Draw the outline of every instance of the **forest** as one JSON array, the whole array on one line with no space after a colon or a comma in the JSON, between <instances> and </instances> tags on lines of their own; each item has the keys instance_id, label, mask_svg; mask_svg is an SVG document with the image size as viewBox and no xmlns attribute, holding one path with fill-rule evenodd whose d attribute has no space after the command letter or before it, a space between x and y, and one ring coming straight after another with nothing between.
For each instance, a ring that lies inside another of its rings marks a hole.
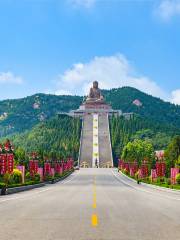
<instances>
[{"instance_id":1,"label":"forest","mask_svg":"<svg viewBox=\"0 0 180 240\"><path fill-rule=\"evenodd\" d=\"M154 150L161 150L166 148L170 142L173 137L178 134L180 134L180 129L177 128L170 125L151 121L148 119L143 118L136 114L134 114L129 120L123 117L119 117L113 116L110 120L110 128L112 147L113 154L114 160L115 165L117 166L117 162L119 157L121 157L124 146L130 142L131 142L137 139L143 140L147 140L152 143Z\"/></svg>"},{"instance_id":2,"label":"forest","mask_svg":"<svg viewBox=\"0 0 180 240\"><path fill-rule=\"evenodd\" d=\"M68 112L73 109L77 109L83 101L83 97L79 96L59 96L40 93L20 99L0 101L0 143L9 138L15 145L18 159L27 159L25 152L37 151L43 159L45 156L53 158L57 157L64 158L71 154L77 160L78 156L81 127L81 120L72 118L65 115L59 115L59 113ZM119 109L126 113L130 112L134 114L129 120L123 117L116 117L114 116L110 118L110 130L114 160L117 166L117 160L122 154L123 149L127 143L137 139L142 140L147 140L151 142L155 150L165 149L171 141L174 136L180 134L180 106L169 103L130 87L124 87L120 88L107 90L101 90L107 103L111 104L113 109ZM134 104L135 99L139 101L140 105Z\"/></svg>"},{"instance_id":3,"label":"forest","mask_svg":"<svg viewBox=\"0 0 180 240\"><path fill-rule=\"evenodd\" d=\"M37 125L31 130L20 134L11 135L9 138L11 142L15 145L15 157L19 164L23 164L28 162L30 154L35 151L38 155L41 162L45 159L53 160L60 159L65 159L68 157L72 157L76 162L78 158L79 147L80 143L81 123L81 119L72 118L66 115L60 115Z\"/></svg>"}]
</instances>

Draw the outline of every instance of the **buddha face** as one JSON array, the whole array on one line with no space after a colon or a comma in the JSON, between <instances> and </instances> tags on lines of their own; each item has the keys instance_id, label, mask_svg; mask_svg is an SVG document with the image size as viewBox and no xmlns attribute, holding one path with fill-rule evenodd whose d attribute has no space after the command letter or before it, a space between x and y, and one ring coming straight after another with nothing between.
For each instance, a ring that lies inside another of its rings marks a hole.
<instances>
[{"instance_id":1,"label":"buddha face","mask_svg":"<svg viewBox=\"0 0 180 240\"><path fill-rule=\"evenodd\" d=\"M93 88L98 89L98 83L99 82L95 81L93 83Z\"/></svg>"}]
</instances>

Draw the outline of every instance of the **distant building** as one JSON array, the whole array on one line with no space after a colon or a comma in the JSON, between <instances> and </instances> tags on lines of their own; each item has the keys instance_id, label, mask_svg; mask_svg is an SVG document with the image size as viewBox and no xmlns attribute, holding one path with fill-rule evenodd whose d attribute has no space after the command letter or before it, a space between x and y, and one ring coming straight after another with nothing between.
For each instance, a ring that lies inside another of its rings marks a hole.
<instances>
[{"instance_id":1,"label":"distant building","mask_svg":"<svg viewBox=\"0 0 180 240\"><path fill-rule=\"evenodd\" d=\"M93 86L90 90L90 92L88 96L83 102L77 110L71 110L69 113L61 112L57 115L67 115L73 117L79 117L83 118L84 115L97 113L100 114L108 114L108 116L123 116L127 119L131 119L129 118L134 114L132 113L123 113L122 110L116 110L112 109L111 105L105 102L105 100L101 93L101 91L98 87L98 83L97 81L93 82Z\"/></svg>"}]
</instances>

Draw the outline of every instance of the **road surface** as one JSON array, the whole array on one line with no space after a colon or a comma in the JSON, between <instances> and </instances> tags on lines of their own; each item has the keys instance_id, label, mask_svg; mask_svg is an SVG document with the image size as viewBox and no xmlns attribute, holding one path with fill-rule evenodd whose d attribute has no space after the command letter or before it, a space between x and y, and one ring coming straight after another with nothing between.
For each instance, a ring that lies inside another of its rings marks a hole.
<instances>
[{"instance_id":1,"label":"road surface","mask_svg":"<svg viewBox=\"0 0 180 240\"><path fill-rule=\"evenodd\" d=\"M138 185L120 174L114 169L81 169L63 181L53 185L49 185L42 188L32 190L12 195L4 196L0 197L0 239L3 240L64 240L124 240L150 240L154 239L169 240L180 240L180 194L171 192L161 191L144 186Z\"/></svg>"}]
</instances>

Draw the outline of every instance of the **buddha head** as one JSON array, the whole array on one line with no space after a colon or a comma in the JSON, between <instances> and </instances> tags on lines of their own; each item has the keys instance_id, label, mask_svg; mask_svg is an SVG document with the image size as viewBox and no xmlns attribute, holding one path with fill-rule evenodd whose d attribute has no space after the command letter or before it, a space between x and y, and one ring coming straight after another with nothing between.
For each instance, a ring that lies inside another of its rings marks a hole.
<instances>
[{"instance_id":1,"label":"buddha head","mask_svg":"<svg viewBox=\"0 0 180 240\"><path fill-rule=\"evenodd\" d=\"M93 88L98 89L98 83L99 82L95 81L93 83Z\"/></svg>"}]
</instances>

